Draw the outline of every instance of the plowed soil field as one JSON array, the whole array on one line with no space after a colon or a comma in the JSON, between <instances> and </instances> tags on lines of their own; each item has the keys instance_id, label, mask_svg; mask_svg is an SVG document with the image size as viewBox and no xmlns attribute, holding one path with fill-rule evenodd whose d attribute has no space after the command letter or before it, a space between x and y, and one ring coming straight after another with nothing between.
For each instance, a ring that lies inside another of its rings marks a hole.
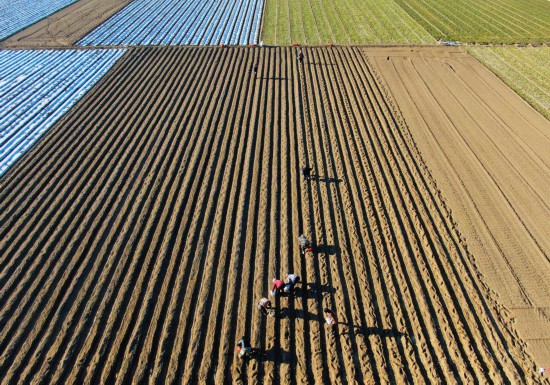
<instances>
[{"instance_id":1,"label":"plowed soil field","mask_svg":"<svg viewBox=\"0 0 550 385\"><path fill-rule=\"evenodd\" d=\"M377 75L359 48L308 48L303 65L297 62L295 48L172 48L132 49L99 84L14 167L0 181L0 380L6 383L43 382L72 383L326 383L522 383L534 381L535 368L502 309L483 282L448 210L408 131L377 81ZM264 319L255 308L256 301L267 294L272 279L292 271L303 280L295 297L275 299L276 317ZM247 363L235 357L235 342L245 334L261 354ZM326 330L322 313L325 307L333 309L339 322L335 336ZM297 237L303 231L316 245L313 253L300 255ZM314 168L314 180L302 182L298 167L306 164ZM257 62L258 74L251 72Z\"/></svg>"}]
</instances>

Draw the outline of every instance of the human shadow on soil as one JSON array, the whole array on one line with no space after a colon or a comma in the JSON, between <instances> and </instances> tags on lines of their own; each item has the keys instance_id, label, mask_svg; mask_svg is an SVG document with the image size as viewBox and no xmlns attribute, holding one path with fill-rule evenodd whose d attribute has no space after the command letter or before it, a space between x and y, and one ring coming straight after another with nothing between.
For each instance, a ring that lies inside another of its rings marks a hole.
<instances>
[{"instance_id":1,"label":"human shadow on soil","mask_svg":"<svg viewBox=\"0 0 550 385\"><path fill-rule=\"evenodd\" d=\"M266 76L264 77L259 77L259 79L264 80L272 80L285 81L285 82L289 80L285 77L272 77Z\"/></svg>"},{"instance_id":2,"label":"human shadow on soil","mask_svg":"<svg viewBox=\"0 0 550 385\"><path fill-rule=\"evenodd\" d=\"M352 334L352 330L355 335L361 334L366 336L373 335L377 335L383 338L395 338L408 337L408 334L400 331L397 329L387 329L376 327L367 327L360 325L355 325L351 323L343 322L338 322L337 325L342 326L347 326L347 330L340 333L341 335L348 334Z\"/></svg>"},{"instance_id":3,"label":"human shadow on soil","mask_svg":"<svg viewBox=\"0 0 550 385\"><path fill-rule=\"evenodd\" d=\"M329 255L333 255L337 254L340 250L338 246L334 245L328 245L321 244L313 246L313 251L316 253L326 254Z\"/></svg>"},{"instance_id":4,"label":"human shadow on soil","mask_svg":"<svg viewBox=\"0 0 550 385\"><path fill-rule=\"evenodd\" d=\"M331 183L338 184L343 181L341 180L343 179L331 177L321 175L313 174L312 174L310 178L314 181L321 182L329 184Z\"/></svg>"},{"instance_id":5,"label":"human shadow on soil","mask_svg":"<svg viewBox=\"0 0 550 385\"><path fill-rule=\"evenodd\" d=\"M323 322L323 316L315 314L303 309L296 309L292 310L288 308L281 308L278 314L279 318L286 318L293 319L300 318L305 320L309 320Z\"/></svg>"},{"instance_id":6,"label":"human shadow on soil","mask_svg":"<svg viewBox=\"0 0 550 385\"><path fill-rule=\"evenodd\" d=\"M272 348L265 350L258 350L257 358L258 362L270 362L268 361L284 364L289 364L292 362L296 362L296 356L294 352L288 351L281 348L272 347Z\"/></svg>"},{"instance_id":7,"label":"human shadow on soil","mask_svg":"<svg viewBox=\"0 0 550 385\"><path fill-rule=\"evenodd\" d=\"M310 61L307 63L311 65L324 66L335 66L335 63L326 63L311 61Z\"/></svg>"},{"instance_id":8,"label":"human shadow on soil","mask_svg":"<svg viewBox=\"0 0 550 385\"><path fill-rule=\"evenodd\" d=\"M319 293L327 293L334 294L337 290L338 289L329 284L323 284L312 282L306 284L306 286L305 290L306 290L308 294L316 295Z\"/></svg>"},{"instance_id":9,"label":"human shadow on soil","mask_svg":"<svg viewBox=\"0 0 550 385\"><path fill-rule=\"evenodd\" d=\"M299 298L297 297L308 299L313 299L318 298L319 295L323 293L328 293L332 294L336 292L337 289L327 284L324 285L316 283L308 283L304 285L296 286L292 294L287 297L294 297Z\"/></svg>"}]
</instances>

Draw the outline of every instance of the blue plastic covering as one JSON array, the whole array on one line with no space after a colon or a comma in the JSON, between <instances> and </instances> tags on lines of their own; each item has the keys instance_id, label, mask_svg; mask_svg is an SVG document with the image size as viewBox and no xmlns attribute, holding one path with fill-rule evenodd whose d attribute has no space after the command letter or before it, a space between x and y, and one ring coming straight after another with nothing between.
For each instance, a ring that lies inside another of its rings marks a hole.
<instances>
[{"instance_id":1,"label":"blue plastic covering","mask_svg":"<svg viewBox=\"0 0 550 385\"><path fill-rule=\"evenodd\" d=\"M120 56L125 52L121 48L110 50L56 50L36 51L32 50L0 51L0 176L21 156L108 71Z\"/></svg>"},{"instance_id":2,"label":"blue plastic covering","mask_svg":"<svg viewBox=\"0 0 550 385\"><path fill-rule=\"evenodd\" d=\"M222 44L245 45L258 43L259 28L263 7L263 0L135 0L78 42L81 46L124 46L147 45L217 45Z\"/></svg>"},{"instance_id":3,"label":"blue plastic covering","mask_svg":"<svg viewBox=\"0 0 550 385\"><path fill-rule=\"evenodd\" d=\"M15 33L31 25L57 11L75 2L77 0L34 0L30 2L27 0L0 0L0 41Z\"/></svg>"}]
</instances>

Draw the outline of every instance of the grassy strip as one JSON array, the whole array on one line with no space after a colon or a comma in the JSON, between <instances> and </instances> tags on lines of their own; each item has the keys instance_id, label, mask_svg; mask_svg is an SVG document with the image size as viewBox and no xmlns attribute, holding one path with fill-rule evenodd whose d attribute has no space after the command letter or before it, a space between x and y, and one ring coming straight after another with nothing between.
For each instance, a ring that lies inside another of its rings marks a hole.
<instances>
[{"instance_id":1,"label":"grassy strip","mask_svg":"<svg viewBox=\"0 0 550 385\"><path fill-rule=\"evenodd\" d=\"M513 0L458 0L454 1L440 0L394 0L397 4L437 39L453 40L465 42L492 43L509 43L550 42L550 2L546 0L532 0L528 2L520 2Z\"/></svg>"},{"instance_id":2,"label":"grassy strip","mask_svg":"<svg viewBox=\"0 0 550 385\"><path fill-rule=\"evenodd\" d=\"M422 25L418 23L406 12L392 0L322 0L266 0L266 21L262 39L268 44L287 44L292 41L311 45L333 43L342 44L434 44L435 40ZM289 24L289 36L280 32L281 18L285 17L280 10L283 3L288 3L290 8ZM267 21L271 18L276 18L277 22ZM271 11L278 8L278 12Z\"/></svg>"},{"instance_id":3,"label":"grassy strip","mask_svg":"<svg viewBox=\"0 0 550 385\"><path fill-rule=\"evenodd\" d=\"M538 111L547 118L550 119L550 84L547 79L550 79L550 47L509 47L469 47L468 51L492 71L534 107Z\"/></svg>"}]
</instances>

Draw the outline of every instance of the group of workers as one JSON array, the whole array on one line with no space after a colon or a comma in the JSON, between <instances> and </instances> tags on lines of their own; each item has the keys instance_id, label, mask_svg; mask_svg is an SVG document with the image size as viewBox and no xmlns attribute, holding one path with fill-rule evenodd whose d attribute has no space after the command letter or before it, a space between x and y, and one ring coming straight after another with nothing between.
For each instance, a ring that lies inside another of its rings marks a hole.
<instances>
[{"instance_id":1,"label":"group of workers","mask_svg":"<svg viewBox=\"0 0 550 385\"><path fill-rule=\"evenodd\" d=\"M300 277L290 272L286 277L286 282L275 277L272 281L273 284L270 293L274 297L281 295L286 295L291 296L294 292L295 287L300 281ZM244 358L248 358L254 355L255 351L249 344L244 336L238 341L237 345L238 357L242 359ZM275 310L271 302L268 298L264 297L258 301L257 306L258 310L264 315L271 317L275 317Z\"/></svg>"},{"instance_id":2,"label":"group of workers","mask_svg":"<svg viewBox=\"0 0 550 385\"><path fill-rule=\"evenodd\" d=\"M300 277L292 273L286 274L286 282L277 278L273 278L270 294L273 297L284 295L290 296L294 294L295 287L300 281ZM252 348L244 336L237 343L238 357L242 359L251 357L255 354L256 350ZM268 298L264 297L257 302L257 307L264 316L275 317L275 310L271 302ZM333 335L337 324L336 316L330 309L326 308L323 310L325 320L330 330L330 334ZM303 233L298 238L299 245L301 254L304 255L308 252L313 252L312 244ZM305 181L312 179L311 172L313 169L307 166L301 168L301 173ZM303 55L300 50L299 61L303 61ZM257 72L257 67L254 67L254 72Z\"/></svg>"},{"instance_id":3,"label":"group of workers","mask_svg":"<svg viewBox=\"0 0 550 385\"><path fill-rule=\"evenodd\" d=\"M291 296L294 294L296 286L300 281L300 276L289 272L286 276L285 281L277 278L273 278L270 293L271 297L284 296ZM252 348L244 336L237 342L238 357L242 359L252 357L256 352L256 350ZM257 307L261 314L266 316L273 317L275 316L275 310L270 299L263 297L257 303ZM334 313L330 309L326 308L324 310L324 318L330 330L330 334L333 335L337 324L337 321ZM311 242L303 234L298 237L300 248L300 252L305 255L306 252L310 252L313 250Z\"/></svg>"}]
</instances>

